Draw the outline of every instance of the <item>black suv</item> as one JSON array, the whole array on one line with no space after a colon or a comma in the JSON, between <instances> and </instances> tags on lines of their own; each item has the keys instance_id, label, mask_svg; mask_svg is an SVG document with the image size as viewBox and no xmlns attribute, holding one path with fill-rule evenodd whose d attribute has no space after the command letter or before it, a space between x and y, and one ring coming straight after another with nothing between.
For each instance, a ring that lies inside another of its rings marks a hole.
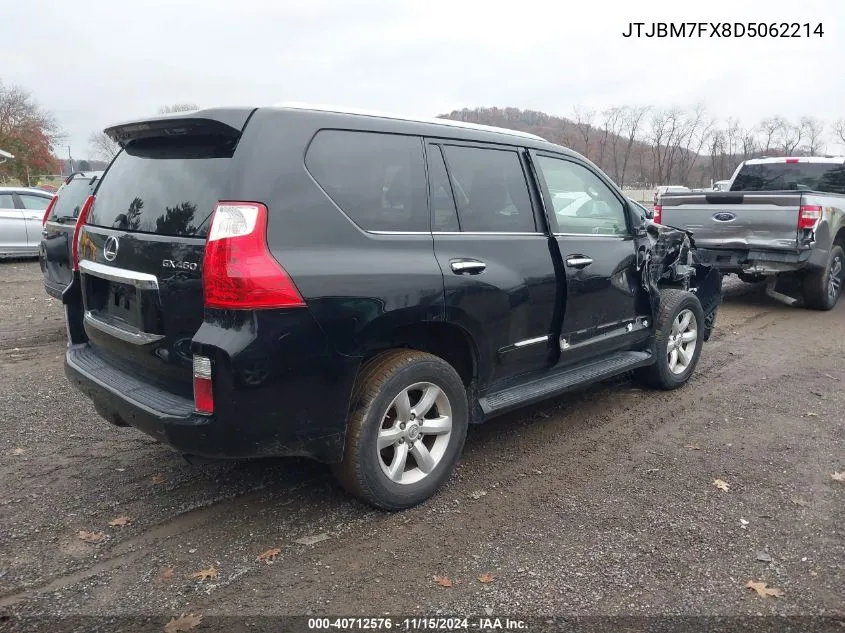
<instances>
[{"instance_id":1,"label":"black suv","mask_svg":"<svg viewBox=\"0 0 845 633\"><path fill-rule=\"evenodd\" d=\"M54 298L61 299L61 294L71 282L73 276L71 263L72 253L72 238L79 215L88 197L92 195L103 173L98 171L72 173L66 178L45 212L42 222L42 236L39 252L39 260L44 279L45 292Z\"/></svg>"},{"instance_id":2,"label":"black suv","mask_svg":"<svg viewBox=\"0 0 845 633\"><path fill-rule=\"evenodd\" d=\"M74 281L64 294L70 340L65 363L69 379L90 396L101 415L118 426L132 425L186 454L213 457L306 456L331 464L343 487L385 510L404 508L428 498L450 475L462 450L468 426L523 405L631 371L655 387L672 389L688 381L711 329L722 292L719 273L698 263L689 234L645 221L607 177L581 156L530 134L440 120L421 121L383 115L291 106L205 110L120 124L105 131L123 147L83 209L75 240Z\"/></svg>"}]
</instances>

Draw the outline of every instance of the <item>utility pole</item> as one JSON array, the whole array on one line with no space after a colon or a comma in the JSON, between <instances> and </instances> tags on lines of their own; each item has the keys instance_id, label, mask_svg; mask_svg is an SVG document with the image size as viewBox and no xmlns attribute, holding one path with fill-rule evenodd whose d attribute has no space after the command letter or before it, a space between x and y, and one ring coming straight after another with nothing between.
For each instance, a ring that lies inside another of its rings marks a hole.
<instances>
[{"instance_id":1,"label":"utility pole","mask_svg":"<svg viewBox=\"0 0 845 633\"><path fill-rule=\"evenodd\" d=\"M71 153L71 148L68 144L68 157L70 165L69 166L69 173L73 173L74 171L73 161Z\"/></svg>"}]
</instances>

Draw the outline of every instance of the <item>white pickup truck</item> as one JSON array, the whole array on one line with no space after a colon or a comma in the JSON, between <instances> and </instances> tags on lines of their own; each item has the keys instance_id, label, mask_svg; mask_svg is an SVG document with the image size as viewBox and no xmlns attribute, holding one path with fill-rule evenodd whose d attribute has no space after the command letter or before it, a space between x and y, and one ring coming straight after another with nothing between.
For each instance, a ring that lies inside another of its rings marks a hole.
<instances>
[{"instance_id":1,"label":"white pickup truck","mask_svg":"<svg viewBox=\"0 0 845 633\"><path fill-rule=\"evenodd\" d=\"M828 310L835 306L840 295L845 268L845 157L780 157L747 160L739 166L733 176L729 190L700 193L667 193L660 196L653 215L656 222L691 232L701 260L718 268L723 274L736 273L746 282L769 279L767 293L792 305L801 303L810 308Z\"/></svg>"}]
</instances>

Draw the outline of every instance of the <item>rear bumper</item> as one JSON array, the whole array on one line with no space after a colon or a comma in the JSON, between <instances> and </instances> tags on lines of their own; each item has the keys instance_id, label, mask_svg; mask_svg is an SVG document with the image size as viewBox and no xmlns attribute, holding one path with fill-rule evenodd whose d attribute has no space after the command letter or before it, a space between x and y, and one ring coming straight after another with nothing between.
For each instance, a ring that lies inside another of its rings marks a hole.
<instances>
[{"instance_id":1,"label":"rear bumper","mask_svg":"<svg viewBox=\"0 0 845 633\"><path fill-rule=\"evenodd\" d=\"M808 249L797 252L751 249L727 249L705 248L697 247L697 255L700 262L717 268L724 273L743 272L763 274L774 274L798 271L814 265L813 249Z\"/></svg>"},{"instance_id":2,"label":"rear bumper","mask_svg":"<svg viewBox=\"0 0 845 633\"><path fill-rule=\"evenodd\" d=\"M287 384L277 382L268 388L248 391L231 390L232 378L221 370L215 378L215 414L210 416L195 413L193 401L149 383L106 362L89 343L71 345L66 354L65 371L71 383L89 397L100 415L114 425L134 427L182 453L211 458L249 458L275 456L306 456L328 464L342 459L345 436L348 400L358 363L335 361L331 373L307 372L308 367L299 367L296 378L288 375Z\"/></svg>"}]
</instances>

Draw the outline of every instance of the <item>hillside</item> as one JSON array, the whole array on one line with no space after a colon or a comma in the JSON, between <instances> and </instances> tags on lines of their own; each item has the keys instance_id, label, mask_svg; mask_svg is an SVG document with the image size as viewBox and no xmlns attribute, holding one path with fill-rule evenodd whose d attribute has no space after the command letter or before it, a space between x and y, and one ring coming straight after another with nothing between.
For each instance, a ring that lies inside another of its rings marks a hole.
<instances>
[{"instance_id":1,"label":"hillside","mask_svg":"<svg viewBox=\"0 0 845 633\"><path fill-rule=\"evenodd\" d=\"M707 131L701 114L672 111L664 113L653 112L646 108L623 107L607 111L598 116L594 113L576 110L574 120L537 111L516 108L480 107L471 109L467 108L440 115L442 118L502 127L532 133L581 153L595 163L620 186L629 187L648 188L668 182L693 186L710 185L709 157L698 153L704 146Z\"/></svg>"}]
</instances>

